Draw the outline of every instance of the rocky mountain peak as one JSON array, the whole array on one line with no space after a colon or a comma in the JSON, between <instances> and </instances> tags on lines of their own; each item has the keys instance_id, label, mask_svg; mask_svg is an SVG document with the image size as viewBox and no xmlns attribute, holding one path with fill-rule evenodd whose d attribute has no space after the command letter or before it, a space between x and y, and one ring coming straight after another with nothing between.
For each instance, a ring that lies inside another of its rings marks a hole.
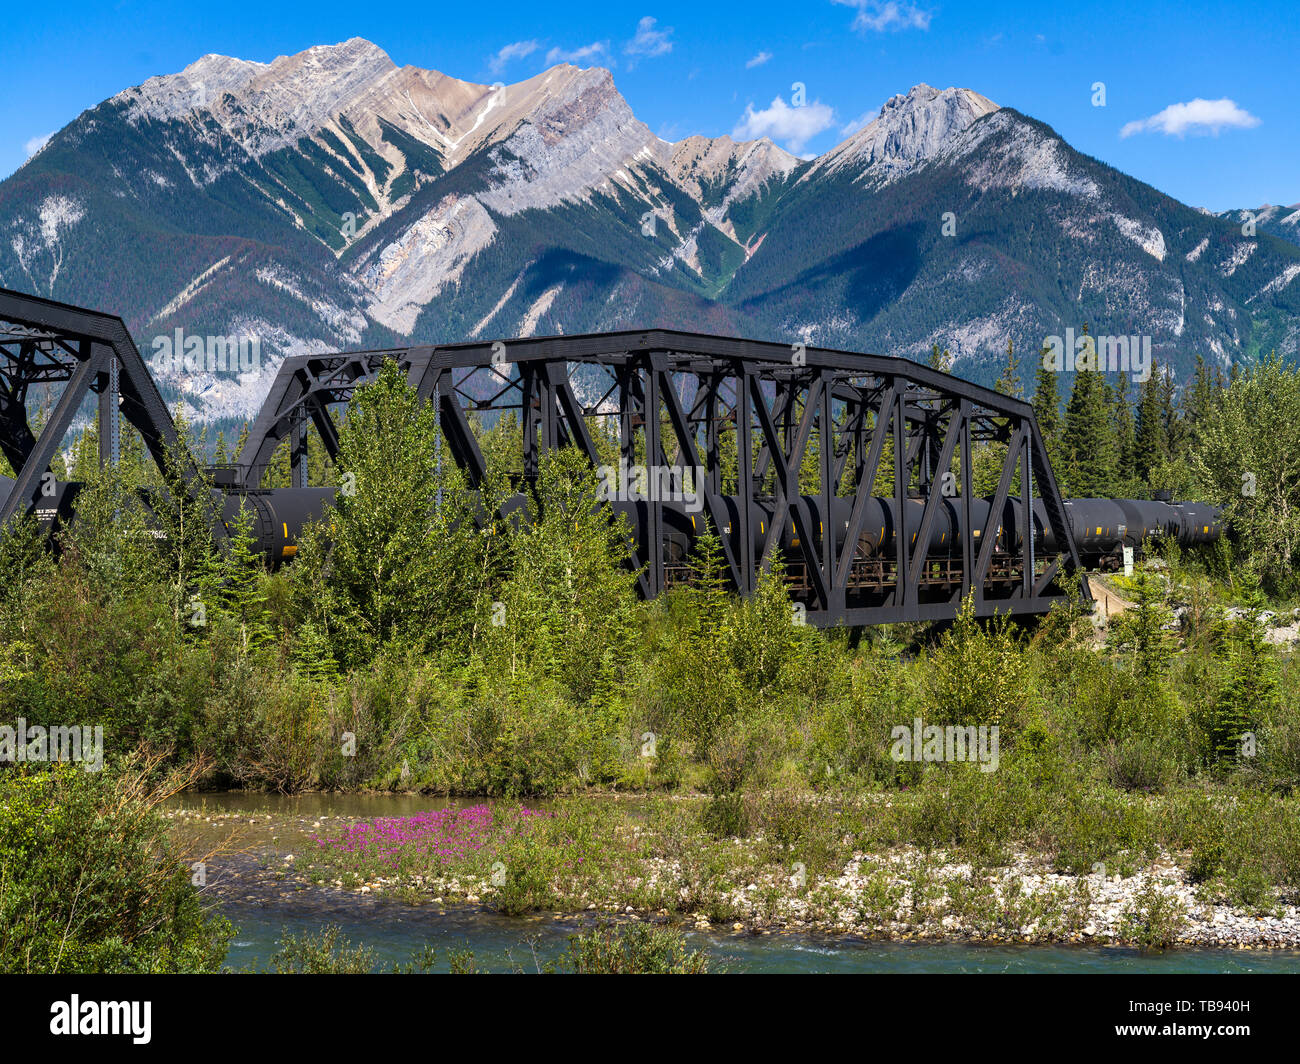
<instances>
[{"instance_id":1,"label":"rocky mountain peak","mask_svg":"<svg viewBox=\"0 0 1300 1064\"><path fill-rule=\"evenodd\" d=\"M393 62L381 48L356 38L262 63L213 54L120 94L72 122L0 190L7 227L0 244L0 279L55 298L115 307L144 341L175 328L263 337L268 372L281 354L392 345L398 336L427 342L643 327L655 322L923 356L939 341L963 359L999 359L1008 339L1028 346L1076 321L1109 319L1150 332L1163 366L1201 349L1224 365L1247 347L1293 352L1299 332L1292 294L1300 276L1300 209L1265 206L1250 212L1267 241L1240 236L1245 211L1218 218L1188 209L1074 151L1047 126L970 90L920 84L885 101L871 121L818 159L805 163L770 141L694 135L670 143L638 119L605 68L559 64L511 85L488 85ZM235 397L176 381L199 413L224 419L255 410L266 380L240 380ZM951 241L936 235L947 210L980 239ZM110 238L123 253L109 274L96 252ZM1022 279L1061 275L1060 298ZM1042 236L1028 242L1003 236L1029 229Z\"/></svg>"},{"instance_id":2,"label":"rocky mountain peak","mask_svg":"<svg viewBox=\"0 0 1300 1064\"><path fill-rule=\"evenodd\" d=\"M131 122L179 120L192 123L199 113L210 113L225 130L255 156L283 147L327 124L355 99L398 71L384 50L360 37L339 44L315 47L265 63L207 54L177 74L153 77L113 99L126 107Z\"/></svg>"},{"instance_id":3,"label":"rocky mountain peak","mask_svg":"<svg viewBox=\"0 0 1300 1064\"><path fill-rule=\"evenodd\" d=\"M818 161L813 170L837 171L849 165L880 184L892 182L941 151L978 119L999 109L999 105L972 90L958 88L936 89L923 83L915 86L907 93L895 95L885 102L876 118Z\"/></svg>"}]
</instances>

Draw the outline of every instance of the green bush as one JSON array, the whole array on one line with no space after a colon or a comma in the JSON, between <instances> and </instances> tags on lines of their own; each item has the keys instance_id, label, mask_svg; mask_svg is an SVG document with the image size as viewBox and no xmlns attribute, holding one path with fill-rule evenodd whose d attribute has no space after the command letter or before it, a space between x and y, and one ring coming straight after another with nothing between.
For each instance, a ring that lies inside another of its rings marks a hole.
<instances>
[{"instance_id":1,"label":"green bush","mask_svg":"<svg viewBox=\"0 0 1300 1064\"><path fill-rule=\"evenodd\" d=\"M605 924L570 937L568 950L557 961L556 970L580 974L705 974L711 970L706 952L689 950L682 934L674 929L635 923L625 926Z\"/></svg>"},{"instance_id":2,"label":"green bush","mask_svg":"<svg viewBox=\"0 0 1300 1064\"><path fill-rule=\"evenodd\" d=\"M1163 950L1174 946L1186 917L1185 909L1177 898L1162 891L1148 881L1121 911L1119 935L1120 941L1146 949Z\"/></svg>"},{"instance_id":3,"label":"green bush","mask_svg":"<svg viewBox=\"0 0 1300 1064\"><path fill-rule=\"evenodd\" d=\"M936 724L1012 726L1016 723L1026 700L1025 679L1027 668L1022 646L1009 617L996 617L983 626L976 618L973 593L963 600L956 621L942 636L938 648L930 655L929 690Z\"/></svg>"},{"instance_id":4,"label":"green bush","mask_svg":"<svg viewBox=\"0 0 1300 1064\"><path fill-rule=\"evenodd\" d=\"M216 972L224 958L231 930L227 921L206 911L187 867L180 862L156 808L161 798L177 789L178 780L157 780L158 761L152 758L88 773L78 766L58 764L39 770L8 769L0 774L0 970L7 972L69 973Z\"/></svg>"}]
</instances>

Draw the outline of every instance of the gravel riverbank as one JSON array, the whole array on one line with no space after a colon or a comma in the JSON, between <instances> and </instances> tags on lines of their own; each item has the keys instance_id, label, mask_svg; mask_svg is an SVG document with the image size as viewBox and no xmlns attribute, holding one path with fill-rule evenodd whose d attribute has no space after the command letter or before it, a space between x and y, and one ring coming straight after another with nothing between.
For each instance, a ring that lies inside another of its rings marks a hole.
<instances>
[{"instance_id":1,"label":"gravel riverbank","mask_svg":"<svg viewBox=\"0 0 1300 1064\"><path fill-rule=\"evenodd\" d=\"M1175 948L1300 949L1300 907L1280 902L1255 911L1232 906L1190 880L1185 870L1167 854L1137 869L1102 869L1083 876L1054 873L1047 859L1020 851L998 866L978 867L945 854L900 847L881 853L858 853L836 874L813 875L795 860L786 865L750 859L760 840L709 840L712 852L683 859L656 855L651 844L635 860L587 877L557 881L546 908L561 913L616 913L626 918L677 918L699 930L764 934L803 932L897 940L1150 945ZM499 889L491 877L469 869L459 874L423 875L418 872L340 877L311 866L309 841L338 833L354 820L340 816L264 816L181 809L169 813L178 829L206 836L239 838L240 859L211 861L214 894L249 901L307 891L375 897L390 895L440 908L461 905L495 906ZM725 873L702 875L700 862Z\"/></svg>"}]
</instances>

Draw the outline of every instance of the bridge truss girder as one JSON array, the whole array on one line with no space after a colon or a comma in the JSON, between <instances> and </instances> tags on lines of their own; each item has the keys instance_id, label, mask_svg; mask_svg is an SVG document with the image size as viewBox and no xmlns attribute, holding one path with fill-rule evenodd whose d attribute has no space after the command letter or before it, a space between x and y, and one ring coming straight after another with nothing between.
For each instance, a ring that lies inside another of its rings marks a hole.
<instances>
[{"instance_id":1,"label":"bridge truss girder","mask_svg":"<svg viewBox=\"0 0 1300 1064\"><path fill-rule=\"evenodd\" d=\"M1043 613L1064 594L1052 578L1082 566L1032 408L1026 403L905 359L658 330L305 356L286 359L236 461L236 478L244 487L256 487L280 442L293 438L294 483L306 484L306 426L314 424L331 459L338 455L338 438L328 408L344 403L390 359L398 362L421 397L435 404L447 449L475 487L486 471L467 413L474 410L519 412L524 484L535 482L541 455L559 446L576 445L594 465L601 462L588 421L597 417L615 421L622 460L704 469L703 511L718 533L731 584L743 595L755 590L760 573L772 564L788 524L800 557L789 558L810 623L851 625L951 619L964 595L973 591L977 613ZM865 597L855 577L858 536L891 443L894 514L905 514L910 499L924 499L915 553L901 530L893 565L882 569L874 591ZM962 506L960 566L948 571L947 590L937 601L929 581L927 544L954 463L962 490L955 504ZM633 545L643 596L657 595L672 579L665 556L663 504L649 502L644 540ZM984 527L972 526L973 447L987 440L1005 444L1005 456ZM1035 558L1034 508L1035 487L1055 542L1064 546L1054 557ZM1004 509L1015 488L1019 501L1019 552L998 551ZM574 372L605 376L609 386L595 401L583 404L574 389ZM816 449L816 490L800 491L799 478L814 438L832 443ZM838 546L831 515L835 499L853 499L845 531ZM771 505L771 525L756 532L752 526L757 504ZM735 434L734 462L725 458L722 436ZM731 530L726 488L731 485L738 528Z\"/></svg>"},{"instance_id":2,"label":"bridge truss girder","mask_svg":"<svg viewBox=\"0 0 1300 1064\"><path fill-rule=\"evenodd\" d=\"M160 470L166 470L174 455L182 455L183 468L173 471L183 485L195 485L198 467L178 444L174 423L153 379L120 317L0 288L0 449L16 474L14 484L0 494L0 528L18 514L37 510L53 494L52 460L88 396L96 396L99 422L99 451L101 464L117 459L119 417L136 429ZM38 435L31 430L27 407L33 387L64 385ZM218 541L225 541L226 531L206 491L197 493L210 512Z\"/></svg>"}]
</instances>

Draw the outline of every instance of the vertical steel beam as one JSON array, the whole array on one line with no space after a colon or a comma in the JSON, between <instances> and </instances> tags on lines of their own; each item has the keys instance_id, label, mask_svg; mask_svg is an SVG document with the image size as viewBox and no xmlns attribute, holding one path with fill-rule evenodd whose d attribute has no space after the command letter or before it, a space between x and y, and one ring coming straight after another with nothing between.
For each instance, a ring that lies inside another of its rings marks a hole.
<instances>
[{"instance_id":1,"label":"vertical steel beam","mask_svg":"<svg viewBox=\"0 0 1300 1064\"><path fill-rule=\"evenodd\" d=\"M855 497L839 558L834 583L837 588L846 588L861 531L867 505L874 496L876 478L883 454L883 447L892 425L895 403L900 383L892 379L880 402L876 414L869 454L861 462Z\"/></svg>"},{"instance_id":2,"label":"vertical steel beam","mask_svg":"<svg viewBox=\"0 0 1300 1064\"><path fill-rule=\"evenodd\" d=\"M964 598L974 589L974 564L975 560L972 504L975 488L973 478L972 441L971 424L972 412L968 406L962 419L961 468L962 512L962 564L963 584L960 597Z\"/></svg>"},{"instance_id":3,"label":"vertical steel beam","mask_svg":"<svg viewBox=\"0 0 1300 1064\"><path fill-rule=\"evenodd\" d=\"M943 496L941 490L935 490L935 472L942 478L942 473L950 465L958 439L969 412L969 402L963 399L950 415L948 428L931 471L930 489L925 502L917 535L916 548L907 585L908 602L919 601L919 582L928 558L928 546L934 521Z\"/></svg>"},{"instance_id":4,"label":"vertical steel beam","mask_svg":"<svg viewBox=\"0 0 1300 1064\"><path fill-rule=\"evenodd\" d=\"M748 363L742 363L736 370L737 397L736 401L738 485L737 498L738 511L738 538L743 584L740 590L743 595L751 594L756 589L755 556L753 532L751 527L754 489L753 476L751 384L755 379Z\"/></svg>"},{"instance_id":5,"label":"vertical steel beam","mask_svg":"<svg viewBox=\"0 0 1300 1064\"><path fill-rule=\"evenodd\" d=\"M301 488L307 487L309 482L308 455L308 436L305 416L300 413L293 421L291 440L291 482L294 487Z\"/></svg>"},{"instance_id":6,"label":"vertical steel beam","mask_svg":"<svg viewBox=\"0 0 1300 1064\"><path fill-rule=\"evenodd\" d=\"M900 389L895 394L893 418L895 521L895 548L896 582L893 605L903 607L908 601L905 584L909 576L911 552L906 517L911 475L910 463L908 459L909 439L906 427L906 390Z\"/></svg>"},{"instance_id":7,"label":"vertical steel beam","mask_svg":"<svg viewBox=\"0 0 1300 1064\"><path fill-rule=\"evenodd\" d=\"M823 372L821 378L819 445L820 487L822 518L820 559L822 608L828 611L843 610L845 603L845 593L834 586L836 553L834 545L837 521L833 508L835 497L835 439L833 419L833 389L829 375Z\"/></svg>"},{"instance_id":8,"label":"vertical steel beam","mask_svg":"<svg viewBox=\"0 0 1300 1064\"><path fill-rule=\"evenodd\" d=\"M1032 435L1023 421L1021 431L1023 439L1020 461L1021 465L1021 548L1023 568L1021 593L1027 599L1033 596L1035 557L1033 518L1033 500L1031 466L1032 446Z\"/></svg>"},{"instance_id":9,"label":"vertical steel beam","mask_svg":"<svg viewBox=\"0 0 1300 1064\"><path fill-rule=\"evenodd\" d=\"M651 594L657 595L664 587L663 554L663 503L660 494L662 467L662 447L660 437L660 374L656 372L652 355L646 392L645 426L649 498L648 502L647 557L649 567L647 575Z\"/></svg>"},{"instance_id":10,"label":"vertical steel beam","mask_svg":"<svg viewBox=\"0 0 1300 1064\"><path fill-rule=\"evenodd\" d=\"M116 354L109 347L105 360L105 367L99 374L98 417L98 439L99 461L101 467L118 462L120 453L119 396L119 368Z\"/></svg>"}]
</instances>

